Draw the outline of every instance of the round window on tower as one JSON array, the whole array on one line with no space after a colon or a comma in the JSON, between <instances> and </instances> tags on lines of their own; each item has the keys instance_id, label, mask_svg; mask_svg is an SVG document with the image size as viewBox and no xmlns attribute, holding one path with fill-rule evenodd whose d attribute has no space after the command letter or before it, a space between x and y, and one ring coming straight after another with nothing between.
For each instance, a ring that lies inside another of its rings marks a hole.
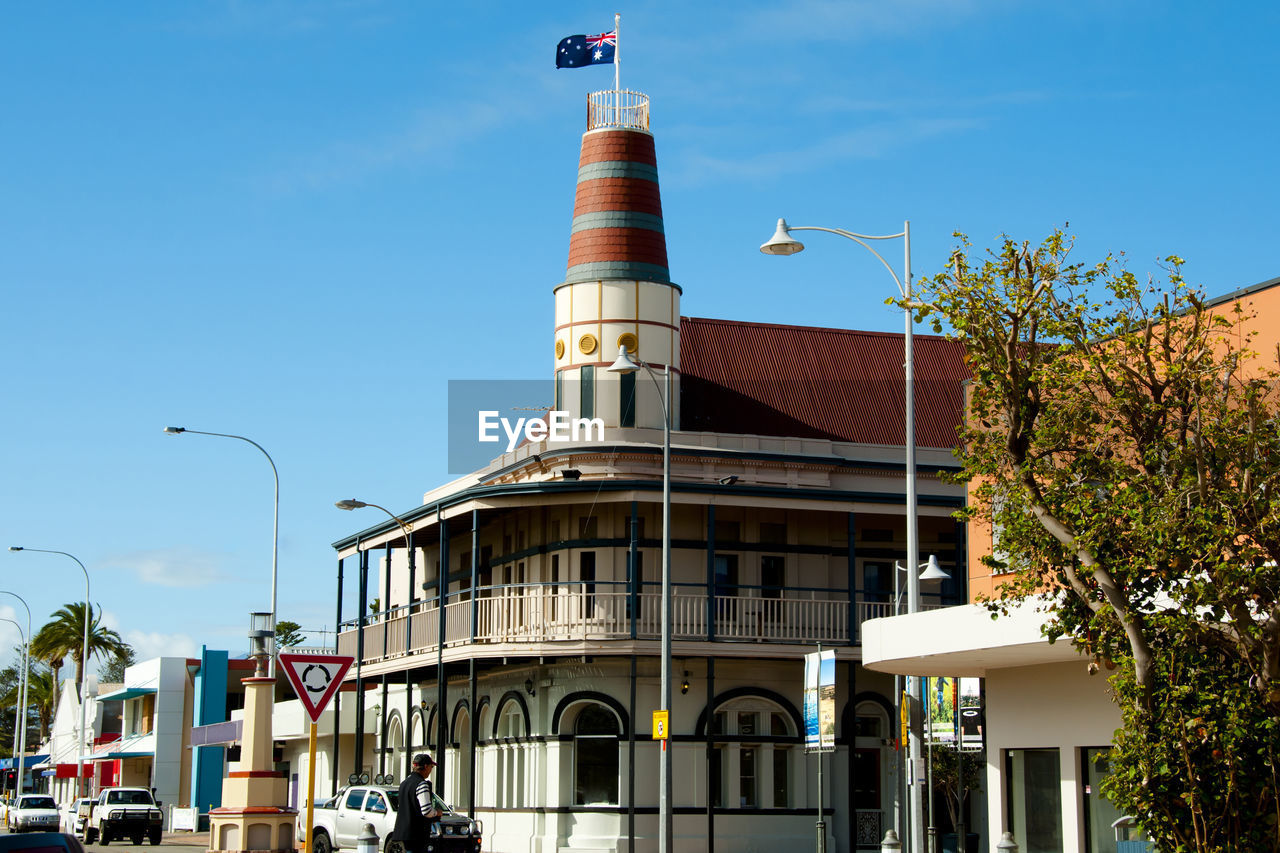
<instances>
[{"instance_id":1,"label":"round window on tower","mask_svg":"<svg viewBox=\"0 0 1280 853\"><path fill-rule=\"evenodd\" d=\"M564 341L558 339L555 343L555 356L557 360L563 358L565 350L565 346Z\"/></svg>"},{"instance_id":2,"label":"round window on tower","mask_svg":"<svg viewBox=\"0 0 1280 853\"><path fill-rule=\"evenodd\" d=\"M633 356L638 355L638 338L634 333L626 332L618 336L617 344L620 351L624 346L628 353Z\"/></svg>"},{"instance_id":3,"label":"round window on tower","mask_svg":"<svg viewBox=\"0 0 1280 853\"><path fill-rule=\"evenodd\" d=\"M596 351L598 344L596 337L589 333L582 335L579 339L578 345L581 352L585 355L590 355Z\"/></svg>"}]
</instances>

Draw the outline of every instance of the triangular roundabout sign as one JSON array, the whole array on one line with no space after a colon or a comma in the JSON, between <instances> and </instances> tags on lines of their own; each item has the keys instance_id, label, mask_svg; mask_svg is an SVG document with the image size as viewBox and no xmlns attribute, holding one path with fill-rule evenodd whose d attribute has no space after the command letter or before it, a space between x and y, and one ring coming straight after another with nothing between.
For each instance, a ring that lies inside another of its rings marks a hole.
<instances>
[{"instance_id":1,"label":"triangular roundabout sign","mask_svg":"<svg viewBox=\"0 0 1280 853\"><path fill-rule=\"evenodd\" d=\"M339 688L343 678L354 661L354 656L286 653L278 654L279 664L313 723L317 723L320 716Z\"/></svg>"}]
</instances>

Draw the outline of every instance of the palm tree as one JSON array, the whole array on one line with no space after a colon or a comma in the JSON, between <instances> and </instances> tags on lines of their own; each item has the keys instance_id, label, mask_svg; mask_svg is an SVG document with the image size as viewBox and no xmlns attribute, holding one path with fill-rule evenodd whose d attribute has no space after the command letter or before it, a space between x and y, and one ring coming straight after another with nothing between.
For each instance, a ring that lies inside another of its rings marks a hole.
<instances>
[{"instance_id":1,"label":"palm tree","mask_svg":"<svg viewBox=\"0 0 1280 853\"><path fill-rule=\"evenodd\" d=\"M75 683L81 684L85 663L83 659L85 603L75 602L64 606L51 615L52 621L37 630L31 644L31 656L47 661L54 672L54 684L57 685L57 674L64 658L69 656L76 664ZM108 657L121 654L129 647L117 632L101 625L100 614L89 606L88 657Z\"/></svg>"}]
</instances>

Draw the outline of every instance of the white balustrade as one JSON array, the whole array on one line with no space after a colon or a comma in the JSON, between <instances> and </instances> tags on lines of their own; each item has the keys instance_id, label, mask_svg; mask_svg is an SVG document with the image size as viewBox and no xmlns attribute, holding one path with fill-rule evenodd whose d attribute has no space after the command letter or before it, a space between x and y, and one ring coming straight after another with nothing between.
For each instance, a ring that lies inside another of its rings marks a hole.
<instances>
[{"instance_id":1,"label":"white balustrade","mask_svg":"<svg viewBox=\"0 0 1280 853\"><path fill-rule=\"evenodd\" d=\"M445 609L445 646L475 644L529 644L571 640L623 640L631 637L631 610L634 605L637 638L652 639L661 634L661 594L647 591L633 597L626 589L601 583L574 583L484 588L474 591L478 628L473 642L471 634L473 601L468 597L449 602ZM819 598L810 593L808 597L761 597L750 595L722 595L713 597L714 635L716 640L807 645L818 642L838 644L849 641L848 601L840 598ZM409 616L403 607L381 621L365 623L365 663L383 660L383 634L387 634L386 659L405 655L405 632L409 631L409 654L435 652L439 639L439 608L431 600ZM707 595L677 588L673 591L671 611L673 637L694 641L707 638ZM894 615L893 602L858 601L855 605L856 623ZM355 655L357 631L352 627L338 635L337 653ZM921 609L934 609L943 605L925 604Z\"/></svg>"}]
</instances>

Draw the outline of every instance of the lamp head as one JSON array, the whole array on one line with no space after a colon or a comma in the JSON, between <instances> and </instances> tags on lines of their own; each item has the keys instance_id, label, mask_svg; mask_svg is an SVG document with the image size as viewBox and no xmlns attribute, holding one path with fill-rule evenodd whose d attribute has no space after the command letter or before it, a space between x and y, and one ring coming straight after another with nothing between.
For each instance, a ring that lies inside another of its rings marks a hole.
<instances>
[{"instance_id":1,"label":"lamp head","mask_svg":"<svg viewBox=\"0 0 1280 853\"><path fill-rule=\"evenodd\" d=\"M719 485L724 485L726 486L736 484L739 479L739 475L729 475L718 479Z\"/></svg>"},{"instance_id":2,"label":"lamp head","mask_svg":"<svg viewBox=\"0 0 1280 853\"><path fill-rule=\"evenodd\" d=\"M941 581L950 579L951 575L941 568L935 555L930 555L928 561L926 570L919 577L919 581Z\"/></svg>"},{"instance_id":3,"label":"lamp head","mask_svg":"<svg viewBox=\"0 0 1280 853\"><path fill-rule=\"evenodd\" d=\"M780 218L774 235L766 242L760 246L760 251L765 254L778 255L791 255L804 250L804 245L792 237L785 219Z\"/></svg>"},{"instance_id":4,"label":"lamp head","mask_svg":"<svg viewBox=\"0 0 1280 853\"><path fill-rule=\"evenodd\" d=\"M575 481L581 479L581 472L579 469L567 468L561 469L561 476L563 480Z\"/></svg>"},{"instance_id":5,"label":"lamp head","mask_svg":"<svg viewBox=\"0 0 1280 853\"><path fill-rule=\"evenodd\" d=\"M620 351L618 356L614 363L606 369L609 372L621 374L627 374L636 372L640 369L640 365L633 359L628 351L628 349L625 345L620 347Z\"/></svg>"},{"instance_id":6,"label":"lamp head","mask_svg":"<svg viewBox=\"0 0 1280 853\"><path fill-rule=\"evenodd\" d=\"M335 502L335 506L340 509L348 511L368 507L367 503L354 499L346 499Z\"/></svg>"},{"instance_id":7,"label":"lamp head","mask_svg":"<svg viewBox=\"0 0 1280 853\"><path fill-rule=\"evenodd\" d=\"M164 428L164 433L171 435L177 435L186 432L186 428L180 427L169 426Z\"/></svg>"},{"instance_id":8,"label":"lamp head","mask_svg":"<svg viewBox=\"0 0 1280 853\"><path fill-rule=\"evenodd\" d=\"M9 546L8 550L12 552L16 552L24 550L24 548L20 546Z\"/></svg>"}]
</instances>

